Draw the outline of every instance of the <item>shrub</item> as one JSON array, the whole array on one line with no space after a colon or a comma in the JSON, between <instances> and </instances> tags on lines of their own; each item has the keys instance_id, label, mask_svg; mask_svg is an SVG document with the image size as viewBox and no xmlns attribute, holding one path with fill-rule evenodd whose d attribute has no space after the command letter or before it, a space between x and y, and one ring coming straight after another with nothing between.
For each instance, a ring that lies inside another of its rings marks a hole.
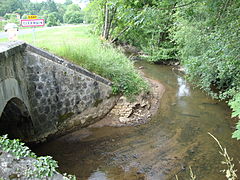
<instances>
[{"instance_id":1,"label":"shrub","mask_svg":"<svg viewBox=\"0 0 240 180\"><path fill-rule=\"evenodd\" d=\"M240 10L240 1L234 1L223 3L213 0L207 1L197 1L195 6L188 8L178 10L175 14L175 26L172 30L173 39L177 42L179 53L179 57L182 63L185 67L187 71L188 77L196 85L206 91L215 98L218 98L222 100L227 100L234 97L230 104L233 110L233 116L239 115L240 108L238 99L240 99L238 94L240 91L240 62L239 53L240 49L239 45L240 41L239 30L240 21L238 17ZM240 137L239 131L238 130L234 132L233 137ZM236 129L240 129L238 125Z\"/></svg>"},{"instance_id":2,"label":"shrub","mask_svg":"<svg viewBox=\"0 0 240 180\"><path fill-rule=\"evenodd\" d=\"M229 103L229 104L233 111L232 116L233 117L240 117L240 93L237 93ZM236 129L232 136L233 138L237 138L238 141L240 138L240 120L237 124Z\"/></svg>"}]
</instances>

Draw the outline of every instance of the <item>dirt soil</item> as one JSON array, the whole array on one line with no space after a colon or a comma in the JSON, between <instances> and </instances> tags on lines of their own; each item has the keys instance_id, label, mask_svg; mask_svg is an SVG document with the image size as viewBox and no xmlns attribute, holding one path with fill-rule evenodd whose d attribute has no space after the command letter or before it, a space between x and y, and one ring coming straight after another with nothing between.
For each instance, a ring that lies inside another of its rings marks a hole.
<instances>
[{"instance_id":1,"label":"dirt soil","mask_svg":"<svg viewBox=\"0 0 240 180\"><path fill-rule=\"evenodd\" d=\"M97 128L107 126L119 127L124 126L134 126L148 122L154 114L158 111L160 104L161 98L165 92L165 88L162 84L155 80L150 79L145 77L143 72L141 70L141 73L144 77L149 83L150 87L150 91L146 93L142 94L139 95L134 102L129 102L126 97L123 96L119 98L118 102L112 110L103 119L92 125L88 127L90 128Z\"/></svg>"}]
</instances>

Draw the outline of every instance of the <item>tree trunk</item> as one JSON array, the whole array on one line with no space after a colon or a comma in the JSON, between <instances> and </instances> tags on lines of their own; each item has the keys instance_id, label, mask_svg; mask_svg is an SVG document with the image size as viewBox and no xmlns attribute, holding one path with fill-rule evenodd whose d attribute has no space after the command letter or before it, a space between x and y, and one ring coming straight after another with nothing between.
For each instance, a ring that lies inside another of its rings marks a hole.
<instances>
[{"instance_id":1,"label":"tree trunk","mask_svg":"<svg viewBox=\"0 0 240 180\"><path fill-rule=\"evenodd\" d=\"M104 26L103 35L104 39L106 39L107 40L109 36L109 32L108 28L109 24L108 26L109 22L109 10L106 2L104 9L105 12L103 13L105 13L104 18Z\"/></svg>"},{"instance_id":2,"label":"tree trunk","mask_svg":"<svg viewBox=\"0 0 240 180\"><path fill-rule=\"evenodd\" d=\"M104 37L105 29L105 25L106 15L105 17L106 13L106 2L105 2L103 14L103 23L104 21L102 28L102 37Z\"/></svg>"}]
</instances>

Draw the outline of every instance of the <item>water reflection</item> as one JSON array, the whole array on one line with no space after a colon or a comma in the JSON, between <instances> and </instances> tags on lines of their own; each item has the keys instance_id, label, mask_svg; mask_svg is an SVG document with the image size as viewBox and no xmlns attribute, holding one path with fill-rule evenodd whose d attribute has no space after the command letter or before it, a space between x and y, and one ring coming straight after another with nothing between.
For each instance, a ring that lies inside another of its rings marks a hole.
<instances>
[{"instance_id":1,"label":"water reflection","mask_svg":"<svg viewBox=\"0 0 240 180\"><path fill-rule=\"evenodd\" d=\"M188 96L192 95L190 93L190 89L188 85L187 84L186 80L183 78L179 76L177 78L177 82L179 87L178 88L177 97Z\"/></svg>"}]
</instances>

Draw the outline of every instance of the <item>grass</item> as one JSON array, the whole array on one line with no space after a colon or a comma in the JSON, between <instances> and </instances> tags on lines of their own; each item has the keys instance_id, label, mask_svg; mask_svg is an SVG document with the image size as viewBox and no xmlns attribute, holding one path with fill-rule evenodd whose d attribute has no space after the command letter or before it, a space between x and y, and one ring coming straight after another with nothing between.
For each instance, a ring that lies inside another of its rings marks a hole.
<instances>
[{"instance_id":1,"label":"grass","mask_svg":"<svg viewBox=\"0 0 240 180\"><path fill-rule=\"evenodd\" d=\"M90 25L79 25L81 26L63 27L58 27L44 31L36 32L36 41L33 40L32 34L22 35L18 37L19 40L23 40L38 47L42 48L66 59L85 68L102 76L112 81L113 83L113 92L117 94L121 93L127 96L132 96L140 93L148 88L147 83L145 82L134 68L133 63L127 59L125 55L121 53L118 49L114 48L106 42L101 41L98 37L95 36L90 33L91 29ZM6 40L0 40L5 42Z\"/></svg>"}]
</instances>

